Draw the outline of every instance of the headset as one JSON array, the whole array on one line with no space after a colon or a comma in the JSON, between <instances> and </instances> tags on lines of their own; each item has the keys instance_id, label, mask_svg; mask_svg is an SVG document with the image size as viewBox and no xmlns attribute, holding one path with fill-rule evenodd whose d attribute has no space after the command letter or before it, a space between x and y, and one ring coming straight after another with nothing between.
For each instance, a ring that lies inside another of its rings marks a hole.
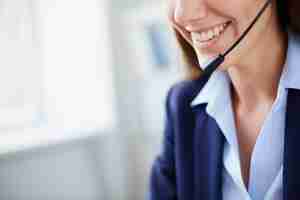
<instances>
[{"instance_id":1,"label":"headset","mask_svg":"<svg viewBox=\"0 0 300 200\"><path fill-rule=\"evenodd\" d=\"M263 7L260 10L252 22L243 33L239 38L225 53L221 54L220 54L215 58L214 59L203 66L204 70L201 76L201 80L206 79L206 83L207 82L211 75L217 68L220 65L225 61L225 57L242 41L249 32L260 17L264 12L272 0L267 0Z\"/></svg>"}]
</instances>

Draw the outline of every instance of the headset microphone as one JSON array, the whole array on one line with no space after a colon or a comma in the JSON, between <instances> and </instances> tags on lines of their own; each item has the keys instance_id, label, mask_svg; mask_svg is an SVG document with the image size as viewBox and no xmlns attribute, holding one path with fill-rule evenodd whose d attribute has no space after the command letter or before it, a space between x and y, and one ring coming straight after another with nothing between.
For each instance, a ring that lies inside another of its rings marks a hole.
<instances>
[{"instance_id":1,"label":"headset microphone","mask_svg":"<svg viewBox=\"0 0 300 200\"><path fill-rule=\"evenodd\" d=\"M252 22L235 43L223 54L218 55L218 57L207 63L203 68L204 68L204 72L202 73L201 78L203 80L202 78L206 79L207 82L208 80L211 75L217 68L220 65L224 62L226 55L230 53L244 38L252 28L266 9L271 2L273 0L267 0L263 7L262 8Z\"/></svg>"}]
</instances>

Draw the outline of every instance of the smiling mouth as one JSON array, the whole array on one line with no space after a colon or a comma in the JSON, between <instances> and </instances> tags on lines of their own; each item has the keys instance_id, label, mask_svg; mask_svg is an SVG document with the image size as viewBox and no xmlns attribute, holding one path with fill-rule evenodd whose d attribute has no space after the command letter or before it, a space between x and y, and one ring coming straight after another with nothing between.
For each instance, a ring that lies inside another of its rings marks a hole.
<instances>
[{"instance_id":1,"label":"smiling mouth","mask_svg":"<svg viewBox=\"0 0 300 200\"><path fill-rule=\"evenodd\" d=\"M217 25L205 31L199 32L191 32L191 37L194 42L202 43L209 42L209 41L219 37L221 35L222 35L231 22L231 21L225 23Z\"/></svg>"}]
</instances>

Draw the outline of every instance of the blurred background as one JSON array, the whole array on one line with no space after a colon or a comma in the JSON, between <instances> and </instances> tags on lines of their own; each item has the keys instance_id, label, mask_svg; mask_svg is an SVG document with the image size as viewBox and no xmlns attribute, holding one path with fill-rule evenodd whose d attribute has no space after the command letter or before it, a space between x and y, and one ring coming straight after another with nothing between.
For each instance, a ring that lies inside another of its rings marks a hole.
<instances>
[{"instance_id":1,"label":"blurred background","mask_svg":"<svg viewBox=\"0 0 300 200\"><path fill-rule=\"evenodd\" d=\"M170 86L182 77L182 72L174 36L166 20L166 1L123 0L0 0L0 138L0 199L7 200L80 200L131 200L146 199L147 194L150 169L155 156L160 152L164 126L164 106L166 94Z\"/></svg>"}]
</instances>

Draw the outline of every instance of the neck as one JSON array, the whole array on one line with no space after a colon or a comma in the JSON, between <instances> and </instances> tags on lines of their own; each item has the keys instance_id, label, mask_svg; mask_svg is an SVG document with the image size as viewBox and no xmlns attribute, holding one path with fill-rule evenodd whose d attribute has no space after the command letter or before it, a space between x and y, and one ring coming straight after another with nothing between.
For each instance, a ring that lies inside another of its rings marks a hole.
<instances>
[{"instance_id":1,"label":"neck","mask_svg":"<svg viewBox=\"0 0 300 200\"><path fill-rule=\"evenodd\" d=\"M275 101L277 92L278 85L285 60L287 45L287 34L277 30L269 30L265 33L266 37L262 38L257 44L254 51L249 52L246 59L244 59L236 65L227 69L232 82L232 97L235 105L246 111L254 111L260 104L269 105Z\"/></svg>"}]
</instances>

